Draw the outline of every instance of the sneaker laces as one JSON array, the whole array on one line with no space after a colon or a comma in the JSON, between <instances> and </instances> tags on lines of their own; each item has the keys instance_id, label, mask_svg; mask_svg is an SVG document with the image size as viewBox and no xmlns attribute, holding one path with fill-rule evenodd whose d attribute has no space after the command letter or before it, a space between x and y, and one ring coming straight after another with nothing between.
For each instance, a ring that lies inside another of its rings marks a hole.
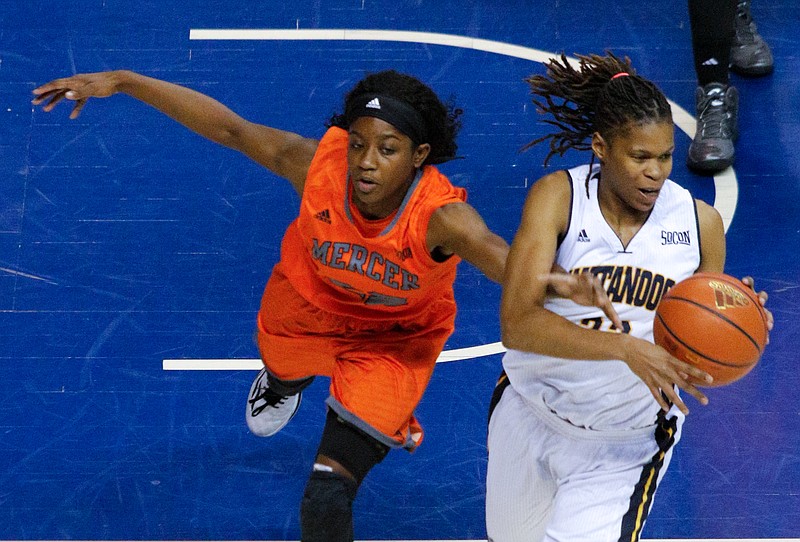
<instances>
[{"instance_id":1,"label":"sneaker laces","mask_svg":"<svg viewBox=\"0 0 800 542\"><path fill-rule=\"evenodd\" d=\"M729 118L726 106L724 100L724 91L719 89L712 89L703 99L700 109L699 120L701 133L704 138L715 138L728 139L732 137L729 127Z\"/></svg>"},{"instance_id":2,"label":"sneaker laces","mask_svg":"<svg viewBox=\"0 0 800 542\"><path fill-rule=\"evenodd\" d=\"M756 25L752 18L749 1L745 2L740 1L737 5L736 26L736 37L741 42L753 43L756 39L757 31Z\"/></svg>"},{"instance_id":3,"label":"sneaker laces","mask_svg":"<svg viewBox=\"0 0 800 542\"><path fill-rule=\"evenodd\" d=\"M266 407L278 408L284 404L289 397L280 395L265 386L259 386L255 395L248 400L250 407L252 416L258 416ZM257 406L254 404L263 400L264 404Z\"/></svg>"}]
</instances>

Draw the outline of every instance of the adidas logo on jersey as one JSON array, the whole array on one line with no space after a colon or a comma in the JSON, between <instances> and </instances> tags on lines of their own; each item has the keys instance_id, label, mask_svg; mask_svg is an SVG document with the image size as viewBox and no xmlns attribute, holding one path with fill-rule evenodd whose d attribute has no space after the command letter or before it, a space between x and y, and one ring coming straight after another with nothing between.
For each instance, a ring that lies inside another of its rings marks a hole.
<instances>
[{"instance_id":1,"label":"adidas logo on jersey","mask_svg":"<svg viewBox=\"0 0 800 542\"><path fill-rule=\"evenodd\" d=\"M381 109L381 106L378 98L376 97L369 101L365 106L367 108L377 109Z\"/></svg>"},{"instance_id":2,"label":"adidas logo on jersey","mask_svg":"<svg viewBox=\"0 0 800 542\"><path fill-rule=\"evenodd\" d=\"M703 62L702 65L705 66L715 66L719 65L719 61L716 58L712 57Z\"/></svg>"},{"instance_id":3,"label":"adidas logo on jersey","mask_svg":"<svg viewBox=\"0 0 800 542\"><path fill-rule=\"evenodd\" d=\"M331 223L330 213L328 209L326 209L322 211L315 214L314 217L315 218L328 224L332 224Z\"/></svg>"},{"instance_id":4,"label":"adidas logo on jersey","mask_svg":"<svg viewBox=\"0 0 800 542\"><path fill-rule=\"evenodd\" d=\"M585 230L586 229L582 229L579 233L577 238L577 242L590 242L590 239L588 235Z\"/></svg>"}]
</instances>

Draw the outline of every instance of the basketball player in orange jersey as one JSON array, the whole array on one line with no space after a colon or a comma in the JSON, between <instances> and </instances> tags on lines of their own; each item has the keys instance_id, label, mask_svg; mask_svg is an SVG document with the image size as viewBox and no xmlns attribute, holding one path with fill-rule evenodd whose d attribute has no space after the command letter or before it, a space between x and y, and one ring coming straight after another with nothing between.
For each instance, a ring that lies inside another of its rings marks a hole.
<instances>
[{"instance_id":1,"label":"basketball player in orange jersey","mask_svg":"<svg viewBox=\"0 0 800 542\"><path fill-rule=\"evenodd\" d=\"M579 69L571 66L565 57L548 62L546 75L531 76L528 80L540 111L551 114L558 131L530 144L550 139L548 159L571 148L594 151L590 164L544 176L531 187L508 259L501 304L502 341L508 350L503 359L504 372L494 393L489 425L486 518L490 542L638 541L656 489L668 466L687 408L677 391L681 387L705 405L707 398L696 386L709 381L708 374L676 359L652 342L655 307L671 285L699 271L723 272L725 260L724 226L718 212L669 179L675 147L671 109L663 93L651 82L635 74L628 61L610 55L581 57ZM611 322L602 312L564 299L549 298L541 275L557 265L571 273L590 273L599 277L622 322Z\"/></svg>"},{"instance_id":2,"label":"basketball player in orange jersey","mask_svg":"<svg viewBox=\"0 0 800 542\"><path fill-rule=\"evenodd\" d=\"M499 283L503 275L509 245L489 230L474 208L465 203L465 190L453 186L433 165L454 158L460 111L443 104L431 89L413 77L390 71L370 75L358 83L345 97L343 112L330 120L330 127L320 141L246 121L215 100L184 87L122 70L57 79L34 90L35 102L49 111L63 98L76 101L71 117L76 118L88 99L124 92L154 107L207 138L237 150L289 181L301 197L300 214L284 234L280 259L267 283L258 317L258 343L265 366L252 384L246 415L249 428L257 435L268 436L280 430L298 410L301 391L318 375L331 376L328 414L316 459L300 508L303 541L353 540L351 505L362 479L393 448L415 449L423 437L413 413L428 383L437 358L453 330L456 307L452 288L458 262L462 257ZM617 317L598 282L584 277L562 277L553 282L554 293L603 307L611 318Z\"/></svg>"}]
</instances>

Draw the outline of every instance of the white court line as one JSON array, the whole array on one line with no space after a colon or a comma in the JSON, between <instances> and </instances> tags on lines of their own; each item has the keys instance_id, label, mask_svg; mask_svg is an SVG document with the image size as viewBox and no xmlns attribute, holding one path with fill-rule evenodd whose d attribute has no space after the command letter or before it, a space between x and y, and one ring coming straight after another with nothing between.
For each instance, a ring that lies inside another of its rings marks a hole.
<instances>
[{"instance_id":1,"label":"white court line","mask_svg":"<svg viewBox=\"0 0 800 542\"><path fill-rule=\"evenodd\" d=\"M261 359L164 359L162 365L163 370L260 370L263 366ZM441 363L482 357L505 352L505 349L500 342L476 346L444 351L437 357L437 363Z\"/></svg>"},{"instance_id":2,"label":"white court line","mask_svg":"<svg viewBox=\"0 0 800 542\"><path fill-rule=\"evenodd\" d=\"M383 41L420 43L464 48L499 54L544 63L558 54L507 43L448 34L406 31L342 29L190 29L189 40L235 41L272 40L284 41L299 40L330 40ZM714 176L716 196L714 206L721 214L726 232L734 216L738 199L738 183L732 167ZM163 360L163 370L259 370L262 366L261 360L243 359L210 359L186 360ZM437 363L467 359L505 352L500 342L441 352ZM695 133L696 121L688 112L670 100L675 125L692 139ZM568 58L573 64L578 61L574 58Z\"/></svg>"}]
</instances>

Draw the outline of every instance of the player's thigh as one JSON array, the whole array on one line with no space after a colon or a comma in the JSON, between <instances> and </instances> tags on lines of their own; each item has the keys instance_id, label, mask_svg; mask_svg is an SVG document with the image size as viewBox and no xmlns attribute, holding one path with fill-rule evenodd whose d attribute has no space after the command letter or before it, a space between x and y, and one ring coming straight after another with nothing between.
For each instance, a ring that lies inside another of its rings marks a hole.
<instances>
[{"instance_id":1,"label":"player's thigh","mask_svg":"<svg viewBox=\"0 0 800 542\"><path fill-rule=\"evenodd\" d=\"M652 434L628 441L595 442L591 441L576 441L571 448L560 455L559 473L562 481L556 494L552 515L547 528L546 541L560 542L638 540L652 505L657 488L669 465L674 445L679 437L679 419L664 421Z\"/></svg>"},{"instance_id":2,"label":"player's thigh","mask_svg":"<svg viewBox=\"0 0 800 542\"><path fill-rule=\"evenodd\" d=\"M624 536L624 540L638 540L652 502L652 494L645 498L638 498L635 488L640 479L641 469L632 469L626 472L610 473L569 481L561 486L555 499L553 513L547 528L545 542L579 542L589 540L596 542L615 542ZM652 483L655 490L656 479L652 479Z\"/></svg>"},{"instance_id":3,"label":"player's thigh","mask_svg":"<svg viewBox=\"0 0 800 542\"><path fill-rule=\"evenodd\" d=\"M380 340L368 341L356 340L344 345L337 355L331 376L331 395L345 411L403 446L411 432L418 431L414 417L414 412L428 385L447 335L446 329L440 337L433 337L428 333L421 337L413 333L399 333L393 340L389 340L386 333Z\"/></svg>"},{"instance_id":4,"label":"player's thigh","mask_svg":"<svg viewBox=\"0 0 800 542\"><path fill-rule=\"evenodd\" d=\"M623 531L624 519L631 509L631 499L634 485L638 478L637 472L631 471L627 473L615 473L614 475L587 477L579 480L571 480L561 486L554 501L553 513L547 528L545 542L578 542L590 540L594 542L610 542L619 540ZM650 502L640 504L649 508Z\"/></svg>"},{"instance_id":5,"label":"player's thigh","mask_svg":"<svg viewBox=\"0 0 800 542\"><path fill-rule=\"evenodd\" d=\"M519 395L510 386L505 389L501 398L492 412L489 424L486 511L487 534L492 542L537 542L542 540L551 509L557 486L543 460L544 450L550 441L549 429L530 410Z\"/></svg>"},{"instance_id":6,"label":"player's thigh","mask_svg":"<svg viewBox=\"0 0 800 542\"><path fill-rule=\"evenodd\" d=\"M324 311L314 306L297 293L277 267L265 288L258 317L256 339L261 357L269 372L281 379L294 380L314 375L329 376L332 371L337 349L336 340L346 333L346 323L342 317Z\"/></svg>"}]
</instances>

